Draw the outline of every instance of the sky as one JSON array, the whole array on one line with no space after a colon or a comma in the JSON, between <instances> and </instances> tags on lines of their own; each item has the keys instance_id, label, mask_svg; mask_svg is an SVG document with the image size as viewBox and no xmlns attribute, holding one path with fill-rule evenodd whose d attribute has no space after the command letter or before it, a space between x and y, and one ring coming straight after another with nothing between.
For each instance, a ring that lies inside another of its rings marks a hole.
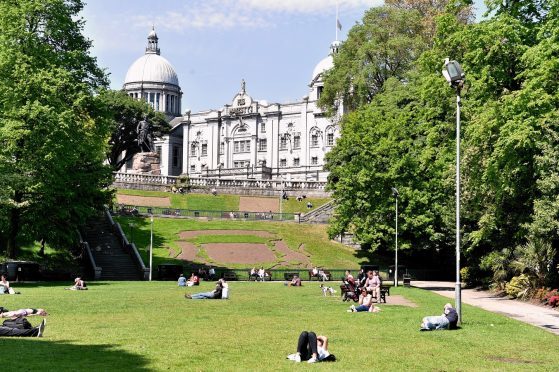
<instances>
[{"instance_id":1,"label":"sky","mask_svg":"<svg viewBox=\"0 0 559 372\"><path fill-rule=\"evenodd\" d=\"M84 33L93 42L92 55L97 57L99 65L108 71L112 89L121 89L129 66L144 54L148 34L154 24L159 40L160 53L175 67L183 94L182 106L183 112L189 109L194 112L211 109L219 109L230 102L240 89L241 79L245 79L247 93L255 99L281 103L296 101L307 95L313 69L319 61L328 55L330 43L336 39L336 2L339 7L339 18L342 28L338 36L343 42L349 29L362 18L364 12L371 7L382 5L383 0L121 0L86 0L86 5L82 15L86 23ZM478 15L483 12L482 0L475 0Z\"/></svg>"}]
</instances>

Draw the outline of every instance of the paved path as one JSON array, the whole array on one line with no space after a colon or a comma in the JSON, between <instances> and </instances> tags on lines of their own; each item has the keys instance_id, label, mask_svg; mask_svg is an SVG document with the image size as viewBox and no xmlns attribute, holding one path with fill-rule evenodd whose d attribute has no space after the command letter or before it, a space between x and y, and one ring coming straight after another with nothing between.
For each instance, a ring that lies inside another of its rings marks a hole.
<instances>
[{"instance_id":1,"label":"paved path","mask_svg":"<svg viewBox=\"0 0 559 372\"><path fill-rule=\"evenodd\" d=\"M506 298L507 297L499 297L488 291L483 291L472 289L462 289L462 301L467 304L479 307L485 310L504 315L511 318L536 326L553 333L559 336L559 311L544 307ZM432 291L443 296L454 298L454 282L414 281L412 281L412 286Z\"/></svg>"}]
</instances>

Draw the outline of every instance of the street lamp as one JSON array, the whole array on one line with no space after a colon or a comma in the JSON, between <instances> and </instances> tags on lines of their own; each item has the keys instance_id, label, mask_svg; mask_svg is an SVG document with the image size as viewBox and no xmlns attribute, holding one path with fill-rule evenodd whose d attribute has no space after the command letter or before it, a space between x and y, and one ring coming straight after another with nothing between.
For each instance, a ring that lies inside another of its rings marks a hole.
<instances>
[{"instance_id":1,"label":"street lamp","mask_svg":"<svg viewBox=\"0 0 559 372\"><path fill-rule=\"evenodd\" d=\"M150 239L150 248L149 265L150 269L149 274L149 281L152 281L152 275L153 251L153 224L154 220L153 217L153 213L150 217L151 224Z\"/></svg>"},{"instance_id":2,"label":"street lamp","mask_svg":"<svg viewBox=\"0 0 559 372\"><path fill-rule=\"evenodd\" d=\"M461 293L460 270L460 124L461 90L464 84L465 74L459 63L453 60L452 61L447 58L444 63L442 73L449 84L452 87L456 90L456 232L456 272L455 295L455 304L460 324L462 322L461 305Z\"/></svg>"},{"instance_id":3,"label":"street lamp","mask_svg":"<svg viewBox=\"0 0 559 372\"><path fill-rule=\"evenodd\" d=\"M395 198L395 208L396 212L395 219L395 228L396 226L395 233L395 277L394 281L395 287L398 287L398 200L399 194L398 190L394 187L392 187L392 194Z\"/></svg>"}]
</instances>

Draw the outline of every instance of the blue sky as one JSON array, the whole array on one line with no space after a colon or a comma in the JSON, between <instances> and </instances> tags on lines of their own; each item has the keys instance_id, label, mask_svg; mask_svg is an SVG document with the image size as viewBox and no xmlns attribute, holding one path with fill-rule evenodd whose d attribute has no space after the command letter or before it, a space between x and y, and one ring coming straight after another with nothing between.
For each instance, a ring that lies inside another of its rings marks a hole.
<instances>
[{"instance_id":1,"label":"blue sky","mask_svg":"<svg viewBox=\"0 0 559 372\"><path fill-rule=\"evenodd\" d=\"M297 100L307 94L313 68L329 51L329 45L335 38L336 0L88 0L83 15L86 22L85 33L93 42L92 54L98 58L99 65L110 73L111 88L120 89L129 66L144 53L147 35L154 23L159 37L160 53L175 67L183 93L183 110L190 109L194 111L209 109L217 109L230 102L239 89L241 79L245 78L247 91L253 98L282 103ZM338 37L343 40L347 32L362 16L366 9L383 4L383 0L338 0L340 21L343 27ZM481 0L476 0L477 7L482 8Z\"/></svg>"}]
</instances>

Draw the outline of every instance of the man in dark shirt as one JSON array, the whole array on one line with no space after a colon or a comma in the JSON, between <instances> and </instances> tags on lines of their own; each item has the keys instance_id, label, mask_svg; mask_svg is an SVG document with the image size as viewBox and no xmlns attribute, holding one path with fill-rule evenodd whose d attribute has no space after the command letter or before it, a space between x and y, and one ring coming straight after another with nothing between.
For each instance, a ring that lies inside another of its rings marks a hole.
<instances>
[{"instance_id":1,"label":"man in dark shirt","mask_svg":"<svg viewBox=\"0 0 559 372\"><path fill-rule=\"evenodd\" d=\"M456 329L458 320L458 315L456 311L449 302L444 307L444 311L442 315L438 316L429 316L423 318L420 330L425 331L431 330L450 329Z\"/></svg>"}]
</instances>

